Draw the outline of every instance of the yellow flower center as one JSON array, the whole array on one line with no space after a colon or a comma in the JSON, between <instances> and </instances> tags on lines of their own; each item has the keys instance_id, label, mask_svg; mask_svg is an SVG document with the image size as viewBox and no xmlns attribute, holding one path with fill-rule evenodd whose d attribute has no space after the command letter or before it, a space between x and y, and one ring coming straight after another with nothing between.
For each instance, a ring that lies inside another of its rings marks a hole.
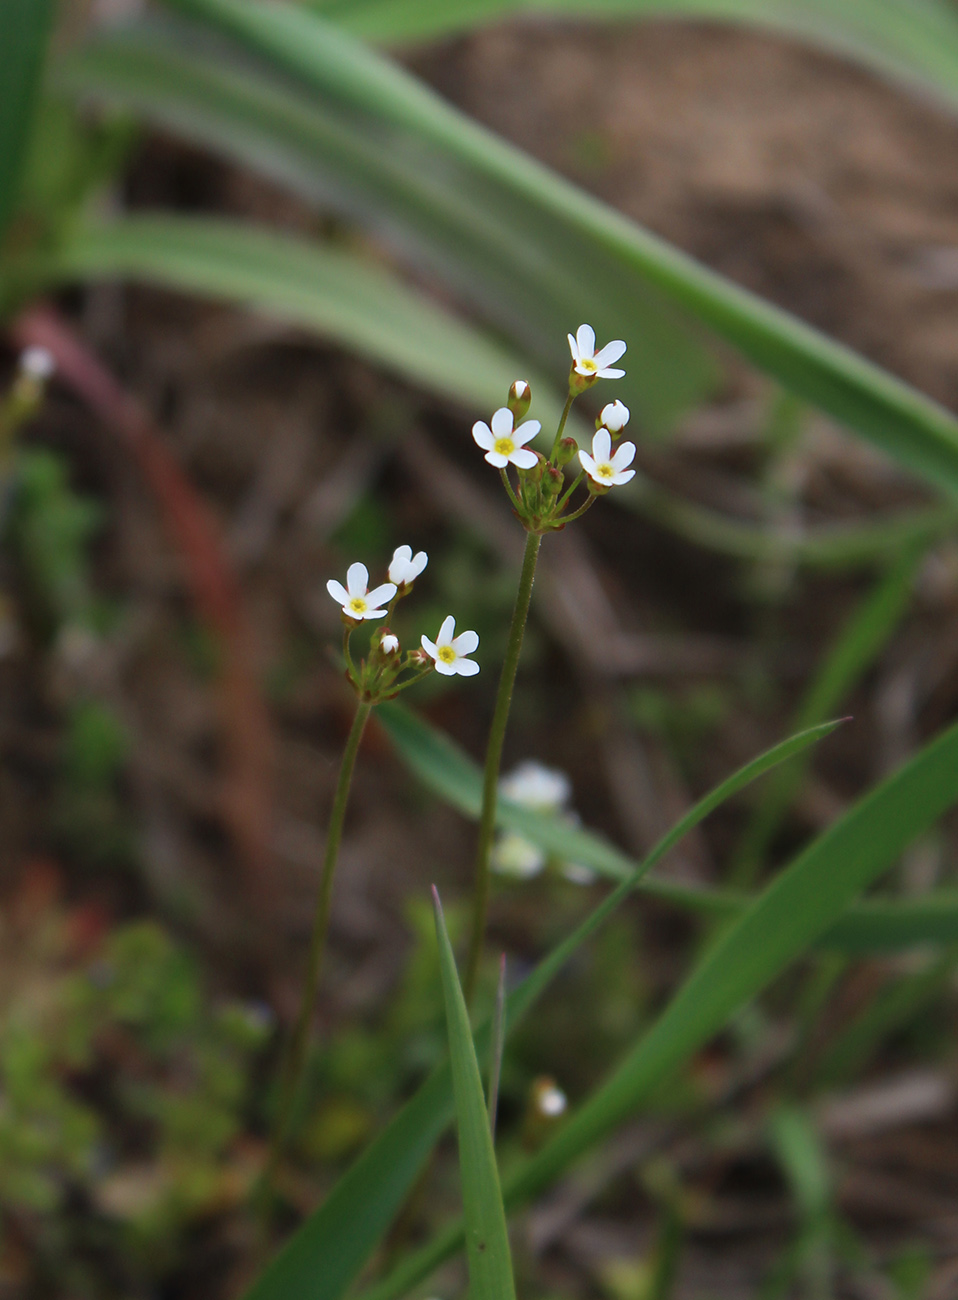
<instances>
[{"instance_id":1,"label":"yellow flower center","mask_svg":"<svg viewBox=\"0 0 958 1300\"><path fill-rule=\"evenodd\" d=\"M494 451L500 455L507 457L513 453L515 449L515 443L510 437L501 437L496 440L494 444Z\"/></svg>"},{"instance_id":2,"label":"yellow flower center","mask_svg":"<svg viewBox=\"0 0 958 1300\"><path fill-rule=\"evenodd\" d=\"M349 608L354 614L361 615L368 609L367 601L361 597L352 597L349 602Z\"/></svg>"},{"instance_id":3,"label":"yellow flower center","mask_svg":"<svg viewBox=\"0 0 958 1300\"><path fill-rule=\"evenodd\" d=\"M579 369L580 373L593 374L597 372L597 366L593 358L580 357L577 368Z\"/></svg>"},{"instance_id":4,"label":"yellow flower center","mask_svg":"<svg viewBox=\"0 0 958 1300\"><path fill-rule=\"evenodd\" d=\"M615 471L613 467L610 463L605 463L596 465L596 473L603 478L613 478L615 475Z\"/></svg>"},{"instance_id":5,"label":"yellow flower center","mask_svg":"<svg viewBox=\"0 0 958 1300\"><path fill-rule=\"evenodd\" d=\"M438 657L443 663L450 664L454 663L457 657L456 653L451 644L438 648Z\"/></svg>"}]
</instances>

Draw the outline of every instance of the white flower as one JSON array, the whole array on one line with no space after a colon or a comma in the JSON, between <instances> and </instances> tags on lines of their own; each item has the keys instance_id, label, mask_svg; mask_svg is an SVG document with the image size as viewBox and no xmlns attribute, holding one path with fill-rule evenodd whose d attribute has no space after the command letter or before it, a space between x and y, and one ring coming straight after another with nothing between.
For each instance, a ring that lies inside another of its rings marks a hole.
<instances>
[{"instance_id":1,"label":"white flower","mask_svg":"<svg viewBox=\"0 0 958 1300\"><path fill-rule=\"evenodd\" d=\"M499 787L501 795L515 803L544 812L559 810L567 803L571 795L571 784L566 774L561 771L549 768L533 760L528 760L521 763L510 773L501 779Z\"/></svg>"},{"instance_id":2,"label":"white flower","mask_svg":"<svg viewBox=\"0 0 958 1300\"><path fill-rule=\"evenodd\" d=\"M38 346L32 346L25 349L19 358L19 368L28 377L37 381L44 381L51 377L55 369L55 361L53 356L46 348Z\"/></svg>"},{"instance_id":3,"label":"white flower","mask_svg":"<svg viewBox=\"0 0 958 1300\"><path fill-rule=\"evenodd\" d=\"M630 417L630 410L617 398L613 403L607 404L600 412L600 424L613 433L619 433L628 424Z\"/></svg>"},{"instance_id":4,"label":"white flower","mask_svg":"<svg viewBox=\"0 0 958 1300\"><path fill-rule=\"evenodd\" d=\"M398 637L394 634L388 633L381 637L380 644L381 650L386 654L393 654L399 651L400 645Z\"/></svg>"},{"instance_id":5,"label":"white flower","mask_svg":"<svg viewBox=\"0 0 958 1300\"><path fill-rule=\"evenodd\" d=\"M387 610L378 606L390 601L396 593L397 587L392 583L383 584L368 592L368 571L365 565L357 562L351 565L347 572L347 587L335 580L328 580L327 587L329 594L341 605L343 613L356 620L380 618L386 616Z\"/></svg>"},{"instance_id":6,"label":"white flower","mask_svg":"<svg viewBox=\"0 0 958 1300\"><path fill-rule=\"evenodd\" d=\"M544 1116L550 1118L556 1118L564 1113L568 1104L566 1095L552 1080L542 1079L535 1088L535 1102L540 1113Z\"/></svg>"},{"instance_id":7,"label":"white flower","mask_svg":"<svg viewBox=\"0 0 958 1300\"><path fill-rule=\"evenodd\" d=\"M428 562L428 556L423 550L413 556L411 547L406 544L395 549L388 571L388 579L398 587L411 584L425 568Z\"/></svg>"},{"instance_id":8,"label":"white flower","mask_svg":"<svg viewBox=\"0 0 958 1300\"><path fill-rule=\"evenodd\" d=\"M575 337L569 334L568 339L573 360L573 368L578 374L590 378L619 378L626 374L624 370L612 368L612 364L622 356L628 348L623 340L615 340L605 345L599 352L595 352L595 333L590 325L581 324Z\"/></svg>"},{"instance_id":9,"label":"white flower","mask_svg":"<svg viewBox=\"0 0 958 1300\"><path fill-rule=\"evenodd\" d=\"M597 879L597 873L590 867L576 863L566 862L561 864L561 871L566 880L572 883L585 886L590 885Z\"/></svg>"},{"instance_id":10,"label":"white flower","mask_svg":"<svg viewBox=\"0 0 958 1300\"><path fill-rule=\"evenodd\" d=\"M513 414L508 407L498 408L491 418L491 429L484 421L476 421L472 430L474 440L487 453L483 459L497 468L503 468L510 463L521 469L530 469L537 463L538 455L524 446L539 433L541 426L539 420L528 421L515 428Z\"/></svg>"},{"instance_id":11,"label":"white flower","mask_svg":"<svg viewBox=\"0 0 958 1300\"><path fill-rule=\"evenodd\" d=\"M598 484L606 487L627 483L634 475L635 471L627 468L633 460L636 450L635 445L630 442L621 443L613 456L611 452L611 436L607 429L601 428L596 433L593 438L591 455L584 451L579 452L580 463L587 474Z\"/></svg>"},{"instance_id":12,"label":"white flower","mask_svg":"<svg viewBox=\"0 0 958 1300\"><path fill-rule=\"evenodd\" d=\"M468 630L455 637L455 618L450 615L443 622L435 643L431 642L424 634L421 638L421 643L426 653L434 660L436 671L443 675L475 675L480 669L476 662L465 657L474 652L479 644L478 634L474 631Z\"/></svg>"},{"instance_id":13,"label":"white flower","mask_svg":"<svg viewBox=\"0 0 958 1300\"><path fill-rule=\"evenodd\" d=\"M500 874L517 879L529 879L540 873L546 864L546 856L538 847L515 832L507 832L498 839L493 851L493 869Z\"/></svg>"}]
</instances>

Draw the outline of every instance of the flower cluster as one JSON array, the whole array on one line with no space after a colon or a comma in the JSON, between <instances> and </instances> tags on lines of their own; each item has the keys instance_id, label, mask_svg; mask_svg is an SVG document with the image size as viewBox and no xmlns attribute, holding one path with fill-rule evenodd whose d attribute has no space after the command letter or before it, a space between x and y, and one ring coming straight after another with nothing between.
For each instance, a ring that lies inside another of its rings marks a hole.
<instances>
[{"instance_id":1,"label":"flower cluster","mask_svg":"<svg viewBox=\"0 0 958 1300\"><path fill-rule=\"evenodd\" d=\"M526 760L499 781L499 795L513 803L537 812L551 814L572 827L578 824L578 816L570 807L572 789L568 776L561 771L549 768L533 760ZM590 884L595 878L591 868L572 862L551 859L547 853L517 832L507 830L497 839L493 854L493 867L500 874L517 879L527 879L539 874L548 865L554 866L569 880L579 884Z\"/></svg>"},{"instance_id":2,"label":"flower cluster","mask_svg":"<svg viewBox=\"0 0 958 1300\"><path fill-rule=\"evenodd\" d=\"M474 440L485 453L484 460L498 469L516 514L528 531L538 533L561 529L591 506L595 497L631 480L635 472L630 467L637 450L632 442L622 442L613 452L613 447L629 420L629 409L618 399L601 409L590 451L580 450L574 439L561 436L574 399L598 380L620 378L626 373L613 365L626 351L626 343L617 339L596 351L594 330L585 323L568 340L572 356L568 397L548 458L528 446L542 429L538 420L524 420L532 398L528 383L518 379L510 389L507 405L495 411L489 423L477 420L472 430ZM566 488L564 467L577 456L581 471ZM573 508L571 498L581 484L587 488L587 500ZM515 487L509 475L510 465L516 472Z\"/></svg>"},{"instance_id":3,"label":"flower cluster","mask_svg":"<svg viewBox=\"0 0 958 1300\"><path fill-rule=\"evenodd\" d=\"M388 580L370 589L368 568L358 561L348 567L345 585L334 579L327 581L327 591L339 606L344 627L343 648L347 677L365 703L375 703L391 698L433 670L445 676L471 676L479 672L479 664L468 657L478 648L479 636L471 629L455 636L455 619L451 615L445 618L434 643L423 634L420 647L403 655L399 640L387 625L373 633L368 655L357 663L352 655L350 642L353 632L366 620L391 619L398 601L411 592L415 580L426 567L429 558L423 550L414 555L410 546L400 546L395 550L387 572Z\"/></svg>"}]
</instances>

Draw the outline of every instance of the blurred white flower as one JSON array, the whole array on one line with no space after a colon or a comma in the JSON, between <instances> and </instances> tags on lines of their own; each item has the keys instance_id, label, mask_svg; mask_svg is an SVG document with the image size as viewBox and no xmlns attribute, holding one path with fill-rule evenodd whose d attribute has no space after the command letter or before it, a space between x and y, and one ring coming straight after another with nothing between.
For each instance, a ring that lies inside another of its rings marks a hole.
<instances>
[{"instance_id":1,"label":"blurred white flower","mask_svg":"<svg viewBox=\"0 0 958 1300\"><path fill-rule=\"evenodd\" d=\"M501 779L499 787L501 794L515 803L542 811L556 811L566 805L572 794L571 781L564 772L546 767L534 760L525 760Z\"/></svg>"},{"instance_id":2,"label":"blurred white flower","mask_svg":"<svg viewBox=\"0 0 958 1300\"><path fill-rule=\"evenodd\" d=\"M475 631L468 630L455 637L455 618L450 615L443 621L435 643L422 634L421 641L423 649L434 661L436 671L443 675L460 675L469 676L477 674L480 670L478 663L466 657L475 651L479 643L479 637Z\"/></svg>"},{"instance_id":3,"label":"blurred white flower","mask_svg":"<svg viewBox=\"0 0 958 1300\"><path fill-rule=\"evenodd\" d=\"M425 568L428 562L428 556L423 550L413 555L411 547L406 544L395 549L388 571L388 579L398 587L411 584Z\"/></svg>"},{"instance_id":4,"label":"blurred white flower","mask_svg":"<svg viewBox=\"0 0 958 1300\"><path fill-rule=\"evenodd\" d=\"M524 445L540 432L540 421L530 420L514 428L514 415L506 406L497 410L491 418L491 428L484 421L476 421L472 430L474 441L487 453L483 459L497 468L503 468L510 463L521 469L530 469L537 463L538 455Z\"/></svg>"},{"instance_id":5,"label":"blurred white flower","mask_svg":"<svg viewBox=\"0 0 958 1300\"><path fill-rule=\"evenodd\" d=\"M607 487L627 483L634 475L635 471L627 468L631 463L637 450L632 442L621 443L613 456L611 448L611 436L607 429L601 428L595 434L592 443L592 455L584 451L579 452L580 463L587 474L598 484Z\"/></svg>"},{"instance_id":6,"label":"blurred white flower","mask_svg":"<svg viewBox=\"0 0 958 1300\"><path fill-rule=\"evenodd\" d=\"M613 433L619 433L628 424L630 417L630 410L617 398L613 403L607 404L600 412L600 424Z\"/></svg>"},{"instance_id":7,"label":"blurred white flower","mask_svg":"<svg viewBox=\"0 0 958 1300\"><path fill-rule=\"evenodd\" d=\"M568 338L575 372L587 378L619 378L625 375L625 370L612 368L612 364L622 356L628 348L623 340L615 340L605 345L599 352L595 351L595 331L587 324L581 324L575 337L569 333Z\"/></svg>"},{"instance_id":8,"label":"blurred white flower","mask_svg":"<svg viewBox=\"0 0 958 1300\"><path fill-rule=\"evenodd\" d=\"M378 606L388 603L396 593L397 587L392 583L383 584L369 592L368 588L369 575L366 566L358 562L351 565L347 572L347 583L345 587L336 580L329 580L326 588L332 597L341 607L344 614L358 620L385 617L387 610Z\"/></svg>"},{"instance_id":9,"label":"blurred white flower","mask_svg":"<svg viewBox=\"0 0 958 1300\"><path fill-rule=\"evenodd\" d=\"M499 874L520 880L529 879L540 873L546 864L546 856L542 850L515 832L507 832L498 839L494 847L492 861L493 869Z\"/></svg>"},{"instance_id":10,"label":"blurred white flower","mask_svg":"<svg viewBox=\"0 0 958 1300\"><path fill-rule=\"evenodd\" d=\"M55 371L55 359L48 349L40 346L32 346L25 349L19 357L19 369L30 378L39 382L49 379Z\"/></svg>"}]
</instances>

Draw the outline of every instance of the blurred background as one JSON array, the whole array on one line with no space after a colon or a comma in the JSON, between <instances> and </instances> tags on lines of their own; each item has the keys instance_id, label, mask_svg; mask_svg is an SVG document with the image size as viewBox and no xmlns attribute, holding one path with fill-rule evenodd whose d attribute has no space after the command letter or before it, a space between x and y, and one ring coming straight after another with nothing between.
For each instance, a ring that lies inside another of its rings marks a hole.
<instances>
[{"instance_id":1,"label":"blurred background","mask_svg":"<svg viewBox=\"0 0 958 1300\"><path fill-rule=\"evenodd\" d=\"M263 1157L280 1035L295 1009L332 792L353 701L338 664L339 615L324 586L360 558L376 578L400 543L427 550L431 561L396 629L410 645L450 612L481 635L478 679L428 679L409 703L480 760L515 588L523 535L469 434L522 374L547 429L569 362L564 335L581 321L544 305L539 323L442 275L393 219L355 221L332 180L307 195L268 159L258 168L148 110L134 54L101 55L105 20L143 18L138 4L62 5L49 78L11 256L84 213L240 219L356 257L490 339L488 402L473 400L337 329L164 286L132 264L107 270L92 238L54 285L20 274L6 319L2 390L10 389L24 345L50 346L58 371L16 434L17 491L8 494L0 592L0 1294L4 1297L233 1297L251 1277L256 1237L244 1203ZM958 712L958 563L953 508L894 460L691 329L681 343L628 303L595 328L626 338L637 367L581 400L583 422L620 394L632 407L638 479L545 543L506 751L506 769L533 758L569 775L574 812L637 858L710 786L802 724L852 715L803 768L723 809L670 856L662 873L678 886L753 888ZM946 406L958 405L958 122L944 102L817 43L751 24L522 15L388 45L403 66L464 113L708 266L849 345ZM945 1300L958 1293L956 950L941 947L857 958L821 952L784 977L628 1129L521 1218L515 1245L520 1294L616 1300L727 1300L780 1296ZM443 1049L442 1011L427 889L439 884L454 927L465 919L474 827L409 773L375 719L363 747L340 867L310 1081L283 1193L288 1228L309 1212ZM547 1076L573 1104L593 1087L675 988L713 924L685 907L638 895L571 966L506 1053L501 1122L507 1149L534 1148L560 1119L539 1104ZM608 886L552 863L533 877L497 876L489 941L518 975L592 907ZM907 897L954 884L954 824L917 845L896 870L895 891ZM383 1251L386 1261L442 1219L456 1184L453 1144ZM449 1265L427 1294L461 1294L459 1265ZM559 276L555 307L579 305Z\"/></svg>"}]
</instances>

